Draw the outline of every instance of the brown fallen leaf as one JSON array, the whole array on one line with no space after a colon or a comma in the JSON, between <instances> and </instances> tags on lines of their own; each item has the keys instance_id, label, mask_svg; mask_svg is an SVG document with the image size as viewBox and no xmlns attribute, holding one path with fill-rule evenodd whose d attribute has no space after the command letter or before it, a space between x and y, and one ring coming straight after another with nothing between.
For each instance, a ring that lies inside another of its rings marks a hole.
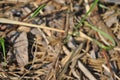
<instances>
[{"instance_id":1,"label":"brown fallen leaf","mask_svg":"<svg viewBox=\"0 0 120 80\"><path fill-rule=\"evenodd\" d=\"M23 66L26 65L28 63L28 40L27 40L27 34L24 32L19 33L19 32L16 31L13 31L8 36L11 37L10 39L13 44L13 51L9 53L10 56L16 55L14 57L12 57L12 60L13 58L16 58L17 62L19 66ZM12 53L12 52L14 52ZM13 54L14 53L14 54ZM11 54L11 55L10 54Z\"/></svg>"}]
</instances>

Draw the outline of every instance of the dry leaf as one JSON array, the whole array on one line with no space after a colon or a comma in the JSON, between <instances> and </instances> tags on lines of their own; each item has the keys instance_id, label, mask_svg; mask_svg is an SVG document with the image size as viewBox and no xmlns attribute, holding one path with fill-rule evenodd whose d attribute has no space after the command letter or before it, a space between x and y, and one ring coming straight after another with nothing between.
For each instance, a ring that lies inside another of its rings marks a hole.
<instances>
[{"instance_id":1,"label":"dry leaf","mask_svg":"<svg viewBox=\"0 0 120 80\"><path fill-rule=\"evenodd\" d=\"M20 33L16 31L12 31L9 35L9 37L12 37L10 39L13 44L13 48L14 46L13 50L14 54L19 66L23 66L27 64L28 62L28 45L27 34L24 32ZM8 53L12 55L13 55L12 51L11 53Z\"/></svg>"}]
</instances>

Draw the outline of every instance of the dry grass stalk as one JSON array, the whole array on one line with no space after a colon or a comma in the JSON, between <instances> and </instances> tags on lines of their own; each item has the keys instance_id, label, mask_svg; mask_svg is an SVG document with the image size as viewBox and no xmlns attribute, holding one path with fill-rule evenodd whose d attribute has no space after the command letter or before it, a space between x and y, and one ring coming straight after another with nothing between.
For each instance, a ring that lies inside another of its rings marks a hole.
<instances>
[{"instance_id":1,"label":"dry grass stalk","mask_svg":"<svg viewBox=\"0 0 120 80\"><path fill-rule=\"evenodd\" d=\"M90 72L79 60L78 62L78 66L83 73L90 79L88 80L97 80Z\"/></svg>"},{"instance_id":2,"label":"dry grass stalk","mask_svg":"<svg viewBox=\"0 0 120 80\"><path fill-rule=\"evenodd\" d=\"M110 73L111 73L108 67L105 67L107 66L103 64L102 67L107 71ZM115 73L113 73L116 79L120 80L120 76L119 78Z\"/></svg>"},{"instance_id":3,"label":"dry grass stalk","mask_svg":"<svg viewBox=\"0 0 120 80\"><path fill-rule=\"evenodd\" d=\"M76 49L72 51L71 55L68 60L67 60L65 65L64 66L64 67L60 72L58 76L59 76L58 79L59 80L61 80L63 76L63 74L67 71L69 64L71 61L76 55L78 53L81 51L83 46L84 46L84 42L80 44Z\"/></svg>"},{"instance_id":4,"label":"dry grass stalk","mask_svg":"<svg viewBox=\"0 0 120 80\"><path fill-rule=\"evenodd\" d=\"M18 21L11 20L3 18L0 18L0 23L13 24L17 25L21 25L29 27L34 27L39 28L46 29L50 30L64 33L66 31L62 30L56 29L55 28L51 28L47 27L44 25L43 24L39 26L39 25L32 24Z\"/></svg>"}]
</instances>

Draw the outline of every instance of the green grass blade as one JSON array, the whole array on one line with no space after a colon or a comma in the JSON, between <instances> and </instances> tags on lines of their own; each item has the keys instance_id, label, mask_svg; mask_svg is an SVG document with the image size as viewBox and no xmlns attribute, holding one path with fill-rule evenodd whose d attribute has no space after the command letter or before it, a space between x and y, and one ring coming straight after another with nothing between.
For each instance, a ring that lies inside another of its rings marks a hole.
<instances>
[{"instance_id":1,"label":"green grass blade","mask_svg":"<svg viewBox=\"0 0 120 80\"><path fill-rule=\"evenodd\" d=\"M39 14L39 11L43 9L46 5L47 4L42 4L44 5L39 6L34 12L31 17L32 18L33 18Z\"/></svg>"},{"instance_id":2,"label":"green grass blade","mask_svg":"<svg viewBox=\"0 0 120 80\"><path fill-rule=\"evenodd\" d=\"M109 8L102 4L99 4L99 8L100 7L104 9L109 9Z\"/></svg>"},{"instance_id":3,"label":"green grass blade","mask_svg":"<svg viewBox=\"0 0 120 80\"><path fill-rule=\"evenodd\" d=\"M87 13L85 15L80 21L77 25L76 28L79 28L83 23L88 26L94 30L98 32L106 38L110 40L112 43L112 45L108 46L103 45L103 44L98 41L94 39L92 40L95 41L96 45L97 43L99 47L100 46L102 48L107 50L113 48L115 46L115 42L113 38L108 34L99 29L98 29L94 26L85 21L85 20L89 14L97 4L99 0L95 0L94 2Z\"/></svg>"},{"instance_id":4,"label":"green grass blade","mask_svg":"<svg viewBox=\"0 0 120 80\"><path fill-rule=\"evenodd\" d=\"M4 39L2 38L0 38L0 43L2 47L4 59L5 64L6 63L6 59L5 48Z\"/></svg>"},{"instance_id":5,"label":"green grass blade","mask_svg":"<svg viewBox=\"0 0 120 80\"><path fill-rule=\"evenodd\" d=\"M106 46L101 43L98 41L94 39L93 40L97 45L103 49L108 50L112 49L114 46Z\"/></svg>"},{"instance_id":6,"label":"green grass blade","mask_svg":"<svg viewBox=\"0 0 120 80\"><path fill-rule=\"evenodd\" d=\"M102 35L106 38L110 40L112 43L112 45L108 46L103 45L103 44L95 40L94 41L102 48L106 49L110 49L115 46L115 42L113 38L108 34L99 29L98 29L94 26L85 21L84 24L96 31Z\"/></svg>"},{"instance_id":7,"label":"green grass blade","mask_svg":"<svg viewBox=\"0 0 120 80\"><path fill-rule=\"evenodd\" d=\"M78 27L76 28L80 27L80 24L81 26L83 22L84 22L88 15L94 8L97 4L99 0L95 0L93 4L91 6L89 10L85 15L80 21L77 25L76 27Z\"/></svg>"}]
</instances>

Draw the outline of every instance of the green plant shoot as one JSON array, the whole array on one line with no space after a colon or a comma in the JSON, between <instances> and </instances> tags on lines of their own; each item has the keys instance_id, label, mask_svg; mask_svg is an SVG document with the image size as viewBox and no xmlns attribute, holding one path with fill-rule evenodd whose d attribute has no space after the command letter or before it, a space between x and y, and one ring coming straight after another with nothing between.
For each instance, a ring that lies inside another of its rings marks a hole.
<instances>
[{"instance_id":1,"label":"green plant shoot","mask_svg":"<svg viewBox=\"0 0 120 80\"><path fill-rule=\"evenodd\" d=\"M112 43L112 45L108 46L106 46L94 39L93 40L102 48L107 50L111 49L115 46L115 42L113 38L108 34L99 29L98 29L94 26L85 21L84 24L96 31L106 38L110 40Z\"/></svg>"},{"instance_id":2,"label":"green plant shoot","mask_svg":"<svg viewBox=\"0 0 120 80\"><path fill-rule=\"evenodd\" d=\"M76 27L78 28L79 27L82 25L82 22L83 24L88 15L94 8L97 4L99 0L95 0L94 2L87 13L85 15L80 21L77 25Z\"/></svg>"},{"instance_id":3,"label":"green plant shoot","mask_svg":"<svg viewBox=\"0 0 120 80\"><path fill-rule=\"evenodd\" d=\"M4 61L6 64L6 59L5 48L4 39L2 38L0 38L0 43L3 51Z\"/></svg>"},{"instance_id":4,"label":"green plant shoot","mask_svg":"<svg viewBox=\"0 0 120 80\"><path fill-rule=\"evenodd\" d=\"M31 16L31 18L35 17L39 14L40 10L42 10L46 5L47 4L42 4L44 5L39 6L34 12Z\"/></svg>"},{"instance_id":5,"label":"green plant shoot","mask_svg":"<svg viewBox=\"0 0 120 80\"><path fill-rule=\"evenodd\" d=\"M107 50L111 49L115 46L115 42L113 38L108 34L99 29L98 29L94 26L85 21L85 19L86 19L88 15L93 9L97 4L99 0L95 0L94 2L87 13L85 15L80 21L76 27L79 28L77 27L81 27L79 26L83 23L88 26L102 35L108 39L112 42L112 45L108 46L103 45L103 44L98 41L94 39L92 40L95 41L97 45L101 47L102 49L106 49Z\"/></svg>"}]
</instances>

